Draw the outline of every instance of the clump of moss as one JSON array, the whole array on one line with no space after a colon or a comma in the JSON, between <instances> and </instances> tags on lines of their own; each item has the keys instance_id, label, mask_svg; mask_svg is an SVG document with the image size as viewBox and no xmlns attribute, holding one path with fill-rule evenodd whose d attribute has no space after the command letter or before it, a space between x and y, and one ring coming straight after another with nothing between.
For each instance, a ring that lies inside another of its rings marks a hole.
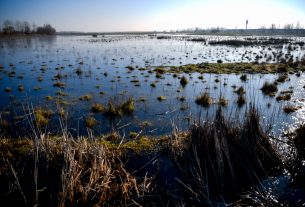
<instances>
[{"instance_id":1,"label":"clump of moss","mask_svg":"<svg viewBox=\"0 0 305 207\"><path fill-rule=\"evenodd\" d=\"M88 94L86 95L82 96L78 99L84 101L89 101L94 97L90 94Z\"/></svg>"},{"instance_id":2,"label":"clump of moss","mask_svg":"<svg viewBox=\"0 0 305 207\"><path fill-rule=\"evenodd\" d=\"M261 89L263 93L270 96L274 96L277 91L278 91L277 85L274 81L273 83L265 82Z\"/></svg>"},{"instance_id":3,"label":"clump of moss","mask_svg":"<svg viewBox=\"0 0 305 207\"><path fill-rule=\"evenodd\" d=\"M238 95L245 94L245 90L242 86L240 87L236 90L234 92L238 94ZM235 87L236 89L236 86Z\"/></svg>"},{"instance_id":4,"label":"clump of moss","mask_svg":"<svg viewBox=\"0 0 305 207\"><path fill-rule=\"evenodd\" d=\"M20 91L20 92L24 90L24 86L22 85L18 85L18 91Z\"/></svg>"},{"instance_id":5,"label":"clump of moss","mask_svg":"<svg viewBox=\"0 0 305 207\"><path fill-rule=\"evenodd\" d=\"M133 99L131 98L129 98L129 99L121 104L120 108L123 114L132 114L135 109L135 104Z\"/></svg>"},{"instance_id":6,"label":"clump of moss","mask_svg":"<svg viewBox=\"0 0 305 207\"><path fill-rule=\"evenodd\" d=\"M246 74L242 74L240 77L240 78L242 81L246 81L247 79L247 75Z\"/></svg>"},{"instance_id":7,"label":"clump of moss","mask_svg":"<svg viewBox=\"0 0 305 207\"><path fill-rule=\"evenodd\" d=\"M227 100L222 96L220 96L218 102L217 103L222 106L227 106L228 102L228 100Z\"/></svg>"},{"instance_id":8,"label":"clump of moss","mask_svg":"<svg viewBox=\"0 0 305 207\"><path fill-rule=\"evenodd\" d=\"M151 83L150 86L154 88L156 87L156 83Z\"/></svg>"},{"instance_id":9,"label":"clump of moss","mask_svg":"<svg viewBox=\"0 0 305 207\"><path fill-rule=\"evenodd\" d=\"M155 71L155 72L159 74L163 74L167 71L163 68L159 67L153 70Z\"/></svg>"},{"instance_id":10,"label":"clump of moss","mask_svg":"<svg viewBox=\"0 0 305 207\"><path fill-rule=\"evenodd\" d=\"M184 96L179 96L176 98L182 102L184 102L186 99L186 97Z\"/></svg>"},{"instance_id":11,"label":"clump of moss","mask_svg":"<svg viewBox=\"0 0 305 207\"><path fill-rule=\"evenodd\" d=\"M38 127L43 127L47 125L49 121L49 120L53 114L53 111L48 109L44 109L39 107L40 108L36 108L34 111L35 120Z\"/></svg>"},{"instance_id":12,"label":"clump of moss","mask_svg":"<svg viewBox=\"0 0 305 207\"><path fill-rule=\"evenodd\" d=\"M59 91L56 92L56 95L61 96L68 96L68 94L64 92L59 90Z\"/></svg>"},{"instance_id":13,"label":"clump of moss","mask_svg":"<svg viewBox=\"0 0 305 207\"><path fill-rule=\"evenodd\" d=\"M138 135L138 133L136 132L130 131L129 134L130 139L135 139Z\"/></svg>"},{"instance_id":14,"label":"clump of moss","mask_svg":"<svg viewBox=\"0 0 305 207\"><path fill-rule=\"evenodd\" d=\"M35 92L36 91L37 91L41 89L41 87L40 86L36 86L33 88Z\"/></svg>"},{"instance_id":15,"label":"clump of moss","mask_svg":"<svg viewBox=\"0 0 305 207\"><path fill-rule=\"evenodd\" d=\"M75 72L77 75L81 75L83 72L81 68L79 66L75 71Z\"/></svg>"},{"instance_id":16,"label":"clump of moss","mask_svg":"<svg viewBox=\"0 0 305 207\"><path fill-rule=\"evenodd\" d=\"M184 86L189 82L187 78L184 76L183 76L180 81L180 83L183 87Z\"/></svg>"},{"instance_id":17,"label":"clump of moss","mask_svg":"<svg viewBox=\"0 0 305 207\"><path fill-rule=\"evenodd\" d=\"M128 114L128 115L133 113L135 109L135 103L133 99L131 98L130 98L124 102L118 104L114 104L112 100L109 100L107 107L104 112L105 115L109 117L122 116L120 115Z\"/></svg>"},{"instance_id":18,"label":"clump of moss","mask_svg":"<svg viewBox=\"0 0 305 207\"><path fill-rule=\"evenodd\" d=\"M132 66L127 66L126 68L130 70L134 70L135 68Z\"/></svg>"},{"instance_id":19,"label":"clump of moss","mask_svg":"<svg viewBox=\"0 0 305 207\"><path fill-rule=\"evenodd\" d=\"M207 107L211 105L212 103L212 99L209 94L208 92L205 92L201 94L196 98L195 102L200 105L204 107Z\"/></svg>"},{"instance_id":20,"label":"clump of moss","mask_svg":"<svg viewBox=\"0 0 305 207\"><path fill-rule=\"evenodd\" d=\"M152 123L151 122L146 120L147 121L143 121L140 125L141 128L144 128L152 126Z\"/></svg>"},{"instance_id":21,"label":"clump of moss","mask_svg":"<svg viewBox=\"0 0 305 207\"><path fill-rule=\"evenodd\" d=\"M99 113L104 111L105 109L103 105L99 103L95 103L91 106L91 110L96 113Z\"/></svg>"},{"instance_id":22,"label":"clump of moss","mask_svg":"<svg viewBox=\"0 0 305 207\"><path fill-rule=\"evenodd\" d=\"M50 101L54 98L53 97L49 95L44 98L48 101Z\"/></svg>"},{"instance_id":23,"label":"clump of moss","mask_svg":"<svg viewBox=\"0 0 305 207\"><path fill-rule=\"evenodd\" d=\"M85 126L89 128L92 128L98 124L97 120L93 117L89 116L90 117L86 117L84 121L85 121Z\"/></svg>"},{"instance_id":24,"label":"clump of moss","mask_svg":"<svg viewBox=\"0 0 305 207\"><path fill-rule=\"evenodd\" d=\"M277 79L276 82L282 83L286 81L288 78L288 76L285 72L284 74L280 74Z\"/></svg>"},{"instance_id":25,"label":"clump of moss","mask_svg":"<svg viewBox=\"0 0 305 207\"><path fill-rule=\"evenodd\" d=\"M52 85L55 87L59 87L64 88L65 87L65 83L59 82L60 81L56 82Z\"/></svg>"},{"instance_id":26,"label":"clump of moss","mask_svg":"<svg viewBox=\"0 0 305 207\"><path fill-rule=\"evenodd\" d=\"M11 92L13 90L9 87L7 87L3 90L6 92Z\"/></svg>"},{"instance_id":27,"label":"clump of moss","mask_svg":"<svg viewBox=\"0 0 305 207\"><path fill-rule=\"evenodd\" d=\"M287 101L291 99L291 95L289 94L280 94L282 95L278 95L276 98L277 101Z\"/></svg>"},{"instance_id":28,"label":"clump of moss","mask_svg":"<svg viewBox=\"0 0 305 207\"><path fill-rule=\"evenodd\" d=\"M288 114L292 113L300 109L298 108L300 107L294 106L285 106L283 109L284 112Z\"/></svg>"},{"instance_id":29,"label":"clump of moss","mask_svg":"<svg viewBox=\"0 0 305 207\"><path fill-rule=\"evenodd\" d=\"M164 96L158 96L157 99L158 101L162 101L166 100L166 97Z\"/></svg>"},{"instance_id":30,"label":"clump of moss","mask_svg":"<svg viewBox=\"0 0 305 207\"><path fill-rule=\"evenodd\" d=\"M239 107L240 107L246 103L246 100L243 94L241 94L238 96L237 103Z\"/></svg>"}]
</instances>

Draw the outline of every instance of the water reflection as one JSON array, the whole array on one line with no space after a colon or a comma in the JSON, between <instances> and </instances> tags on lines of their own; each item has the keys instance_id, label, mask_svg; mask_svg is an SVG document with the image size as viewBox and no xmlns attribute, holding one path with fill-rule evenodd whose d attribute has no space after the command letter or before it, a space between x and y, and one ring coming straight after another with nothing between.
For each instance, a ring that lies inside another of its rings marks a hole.
<instances>
[{"instance_id":1,"label":"water reflection","mask_svg":"<svg viewBox=\"0 0 305 207\"><path fill-rule=\"evenodd\" d=\"M250 62L254 61L265 62L276 62L284 57L296 59L301 59L304 55L304 50L298 45L288 50L289 45L275 45L265 46L259 45L247 47L233 47L221 45L212 46L207 43L216 37L206 37L207 42L189 41L194 36L180 36L162 39L145 35L136 36L132 35L107 36L96 38L86 36L74 36L6 38L0 40L0 57L3 68L0 72L2 80L0 80L1 93L1 111L9 112L8 119L26 131L28 126L27 120L19 118L25 112L26 104L33 104L33 107L42 107L52 109L55 113L50 121L47 129L55 133L60 132L58 108L62 107L67 113L67 127L70 132L77 135L87 134L87 130L84 123L86 117L91 116L97 118L98 124L93 131L98 134L118 130L122 132L137 131L143 130L146 134L157 135L171 132L173 123L181 129L187 129L191 120L199 118L206 119L213 117L218 107L217 100L221 95L228 101L228 105L222 108L226 117L243 118L247 108L252 104L256 105L266 125L273 123L273 133L278 134L304 121L304 95L302 87L304 86L304 73L299 77L295 75L289 75L290 80L278 85L279 92L293 88L293 94L290 102L278 101L273 97L265 96L260 89L266 80L272 82L277 79L277 75L247 75L246 81L240 80L240 75L216 74L166 74L158 77L148 69L153 66L168 65L177 65L206 62L216 62L220 60L224 62ZM106 107L110 99L118 102L130 97L135 100L136 109L132 115L121 116L110 119L101 113L96 114L91 111L91 104L100 103ZM214 103L210 107L205 108L196 104L195 100L198 95L205 91L209 93ZM236 90L240 87L244 87L246 104L238 108ZM288 115L283 112L282 108L288 103L302 107L296 112ZM88 101L80 101L79 97L88 94L92 95L92 99ZM185 87L181 86L180 79L184 75L189 79ZM53 85L57 82L63 83L65 87L57 87ZM158 96L163 96L167 99L163 101L157 100ZM11 88L11 92L4 92L5 87ZM295 38L291 41L300 41L305 39ZM20 85L24 87L23 91L17 90ZM129 70L125 66L132 66L133 70Z\"/></svg>"}]
</instances>

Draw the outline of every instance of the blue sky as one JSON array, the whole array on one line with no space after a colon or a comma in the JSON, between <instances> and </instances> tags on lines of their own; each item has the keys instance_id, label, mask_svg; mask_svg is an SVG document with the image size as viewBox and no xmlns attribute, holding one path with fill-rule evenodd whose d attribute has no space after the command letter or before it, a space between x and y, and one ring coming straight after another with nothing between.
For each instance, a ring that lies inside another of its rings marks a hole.
<instances>
[{"instance_id":1,"label":"blue sky","mask_svg":"<svg viewBox=\"0 0 305 207\"><path fill-rule=\"evenodd\" d=\"M279 26L289 23L296 25L298 21L303 26L305 26L305 0L0 0L0 20L1 24L5 19L35 22L38 26L48 22L55 27L58 31L82 31L93 32L116 31L141 31L164 30L192 28L196 27L207 28L219 26L227 28L244 28L246 19L249 19L249 28L257 28L263 25L268 27L273 23Z\"/></svg>"}]
</instances>

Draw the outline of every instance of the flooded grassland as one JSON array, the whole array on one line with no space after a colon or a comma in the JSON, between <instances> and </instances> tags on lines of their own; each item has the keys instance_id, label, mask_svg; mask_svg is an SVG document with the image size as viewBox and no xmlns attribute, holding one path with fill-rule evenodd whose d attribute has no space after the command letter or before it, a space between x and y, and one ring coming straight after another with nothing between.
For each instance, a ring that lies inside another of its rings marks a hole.
<instances>
[{"instance_id":1,"label":"flooded grassland","mask_svg":"<svg viewBox=\"0 0 305 207\"><path fill-rule=\"evenodd\" d=\"M304 58L304 38L240 37L224 37L181 35L106 35L95 38L90 36L14 37L1 38L0 45L1 129L18 136L28 132L30 127L27 114L31 113L35 115L35 123L43 130L56 134L61 131L61 122L72 135L86 135L90 128L96 134L105 134L115 130L126 133L140 131L148 135L160 135L170 133L176 124L181 130L187 129L191 120L211 118L220 105L225 116L238 118L243 116L250 104L255 105L267 123L273 123L274 133L280 133L304 121L304 67L301 63ZM196 100L205 93L211 99L208 105L200 104ZM276 84L273 92L261 90L265 83ZM285 110L288 106L293 110Z\"/></svg>"}]
</instances>

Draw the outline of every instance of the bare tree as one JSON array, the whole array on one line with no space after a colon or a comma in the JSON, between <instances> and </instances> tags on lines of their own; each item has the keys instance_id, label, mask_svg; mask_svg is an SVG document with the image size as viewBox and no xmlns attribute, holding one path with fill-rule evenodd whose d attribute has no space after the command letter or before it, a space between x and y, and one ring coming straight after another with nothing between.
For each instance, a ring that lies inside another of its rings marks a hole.
<instances>
[{"instance_id":1,"label":"bare tree","mask_svg":"<svg viewBox=\"0 0 305 207\"><path fill-rule=\"evenodd\" d=\"M10 35L14 33L15 31L14 25L12 21L8 20L5 20L3 24L3 33L6 34Z\"/></svg>"},{"instance_id":2,"label":"bare tree","mask_svg":"<svg viewBox=\"0 0 305 207\"><path fill-rule=\"evenodd\" d=\"M293 24L286 24L286 26L285 24L283 28L285 29L289 29L290 30L294 28Z\"/></svg>"},{"instance_id":3,"label":"bare tree","mask_svg":"<svg viewBox=\"0 0 305 207\"><path fill-rule=\"evenodd\" d=\"M37 33L39 34L43 34L52 35L56 34L56 30L49 24L45 24L43 27L37 27Z\"/></svg>"},{"instance_id":4,"label":"bare tree","mask_svg":"<svg viewBox=\"0 0 305 207\"><path fill-rule=\"evenodd\" d=\"M21 23L18 19L15 23L15 31L18 32L22 32L21 25Z\"/></svg>"},{"instance_id":5,"label":"bare tree","mask_svg":"<svg viewBox=\"0 0 305 207\"><path fill-rule=\"evenodd\" d=\"M31 27L30 23L26 21L24 21L22 22L23 28L23 33L28 34L29 34L31 30L30 26Z\"/></svg>"},{"instance_id":6,"label":"bare tree","mask_svg":"<svg viewBox=\"0 0 305 207\"><path fill-rule=\"evenodd\" d=\"M36 32L36 28L37 28L35 23L32 23L32 33L35 33Z\"/></svg>"},{"instance_id":7,"label":"bare tree","mask_svg":"<svg viewBox=\"0 0 305 207\"><path fill-rule=\"evenodd\" d=\"M271 24L270 29L274 30L275 28L276 30L276 25L275 24Z\"/></svg>"}]
</instances>

